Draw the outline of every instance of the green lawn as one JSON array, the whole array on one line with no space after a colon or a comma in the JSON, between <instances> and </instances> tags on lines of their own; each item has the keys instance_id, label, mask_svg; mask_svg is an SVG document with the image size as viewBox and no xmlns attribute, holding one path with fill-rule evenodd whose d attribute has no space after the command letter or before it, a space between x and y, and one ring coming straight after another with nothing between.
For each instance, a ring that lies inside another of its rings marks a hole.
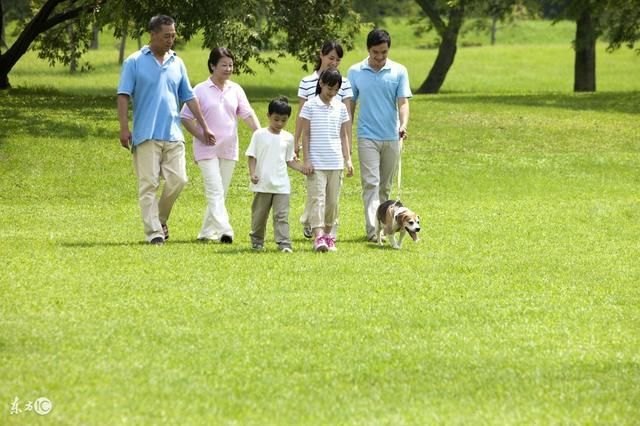
<instances>
[{"instance_id":1,"label":"green lawn","mask_svg":"<svg viewBox=\"0 0 640 426\"><path fill-rule=\"evenodd\" d=\"M412 98L410 136L403 155L403 202L422 215L422 241L406 241L402 252L364 242L359 176L344 181L338 254L313 254L297 223L304 201L303 178L292 172L293 192L290 218L295 254L277 253L269 224L267 252L252 253L248 237L251 199L244 160L237 167L227 204L237 238L232 246L195 242L204 207L201 175L190 160L190 183L177 203L170 221L172 237L163 248L144 245L130 154L119 146L115 102L118 73L116 44L106 36L100 51L92 53L95 73L72 76L29 57L10 76L16 89L0 95L0 253L3 268L0 279L0 424L420 424L639 424L640 416L640 90L640 57L625 49L610 55L598 46L598 94L572 94L572 40L553 38L537 22L514 28L508 44L461 49L441 95ZM269 98L281 93L294 97L301 72L297 63L285 58L275 75L238 76L261 119ZM399 22L389 26L400 34L391 55L408 66L414 89L421 83L436 52L412 48ZM206 78L205 55L193 42L182 51L194 83ZM54 411L44 417L25 410L25 404L40 397L51 399ZM343 69L365 56L364 49L346 54ZM241 152L250 140L245 125L241 129ZM11 406L17 396L22 413L11 415ZM569 33L562 25L547 30Z\"/></svg>"}]
</instances>

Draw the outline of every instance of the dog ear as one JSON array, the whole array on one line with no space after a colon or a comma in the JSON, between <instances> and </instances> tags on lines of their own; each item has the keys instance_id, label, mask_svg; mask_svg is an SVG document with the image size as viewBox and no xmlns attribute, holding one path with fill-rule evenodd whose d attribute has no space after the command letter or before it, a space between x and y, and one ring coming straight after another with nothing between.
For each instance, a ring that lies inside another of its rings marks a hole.
<instances>
[{"instance_id":1,"label":"dog ear","mask_svg":"<svg viewBox=\"0 0 640 426\"><path fill-rule=\"evenodd\" d=\"M406 211L403 211L396 216L396 221L397 219L398 224L403 225L407 219L407 216Z\"/></svg>"}]
</instances>

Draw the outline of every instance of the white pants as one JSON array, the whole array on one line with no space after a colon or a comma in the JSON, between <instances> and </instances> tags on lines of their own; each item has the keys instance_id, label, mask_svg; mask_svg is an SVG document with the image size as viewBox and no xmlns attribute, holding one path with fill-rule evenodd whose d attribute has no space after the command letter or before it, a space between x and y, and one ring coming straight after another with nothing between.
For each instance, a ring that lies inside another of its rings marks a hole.
<instances>
[{"instance_id":1,"label":"white pants","mask_svg":"<svg viewBox=\"0 0 640 426\"><path fill-rule=\"evenodd\" d=\"M202 227L197 238L202 239L217 240L223 235L227 235L233 237L233 230L230 224L227 210L225 206L225 200L235 166L236 161L232 160L213 158L213 159L197 161L202 174L204 183L204 192L207 203L207 207L204 215Z\"/></svg>"},{"instance_id":2,"label":"white pants","mask_svg":"<svg viewBox=\"0 0 640 426\"><path fill-rule=\"evenodd\" d=\"M393 184L393 179L397 172L400 155L400 141L377 141L366 139L358 139L358 149L364 210L366 234L369 239L375 237L376 213L377 207L383 202L388 200L390 195Z\"/></svg>"},{"instance_id":3,"label":"white pants","mask_svg":"<svg viewBox=\"0 0 640 426\"><path fill-rule=\"evenodd\" d=\"M136 146L133 150L132 160L138 181L138 196L145 236L148 242L157 237L165 238L161 225L167 223L173 206L175 202L188 180L186 172L185 147L183 142L172 142L153 140L148 140ZM160 177L164 178L165 183L159 199L156 194L160 186Z\"/></svg>"}]
</instances>

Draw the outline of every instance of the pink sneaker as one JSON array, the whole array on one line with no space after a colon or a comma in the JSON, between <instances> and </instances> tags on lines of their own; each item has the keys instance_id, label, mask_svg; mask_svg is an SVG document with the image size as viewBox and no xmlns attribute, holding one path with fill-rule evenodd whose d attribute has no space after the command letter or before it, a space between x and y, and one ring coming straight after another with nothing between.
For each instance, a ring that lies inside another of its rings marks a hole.
<instances>
[{"instance_id":1,"label":"pink sneaker","mask_svg":"<svg viewBox=\"0 0 640 426\"><path fill-rule=\"evenodd\" d=\"M328 250L329 249L324 236L319 236L314 240L313 247L314 251L319 252L327 252Z\"/></svg>"},{"instance_id":2,"label":"pink sneaker","mask_svg":"<svg viewBox=\"0 0 640 426\"><path fill-rule=\"evenodd\" d=\"M333 252L337 251L337 248L335 244L335 239L333 236L329 235L325 235L324 237L324 241L326 242L328 249L328 251L332 251Z\"/></svg>"}]
</instances>

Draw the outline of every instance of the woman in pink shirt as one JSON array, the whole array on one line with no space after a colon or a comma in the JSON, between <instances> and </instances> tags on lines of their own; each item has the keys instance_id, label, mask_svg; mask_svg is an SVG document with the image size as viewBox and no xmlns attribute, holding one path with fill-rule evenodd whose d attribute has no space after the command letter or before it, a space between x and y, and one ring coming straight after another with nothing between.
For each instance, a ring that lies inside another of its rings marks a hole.
<instances>
[{"instance_id":1,"label":"woman in pink shirt","mask_svg":"<svg viewBox=\"0 0 640 426\"><path fill-rule=\"evenodd\" d=\"M208 68L211 74L207 80L195 86L194 90L199 102L205 120L215 137L215 141L208 143L202 136L203 132L189 108L185 104L181 112L182 123L193 136L194 156L203 176L205 196L207 200L207 207L198 239L203 241L218 240L222 243L232 243L234 235L225 205L225 199L238 156L238 138L237 125L239 116L254 131L261 127L259 121L240 85L230 80L233 70L234 55L225 47L217 47L211 51L208 61Z\"/></svg>"}]
</instances>

